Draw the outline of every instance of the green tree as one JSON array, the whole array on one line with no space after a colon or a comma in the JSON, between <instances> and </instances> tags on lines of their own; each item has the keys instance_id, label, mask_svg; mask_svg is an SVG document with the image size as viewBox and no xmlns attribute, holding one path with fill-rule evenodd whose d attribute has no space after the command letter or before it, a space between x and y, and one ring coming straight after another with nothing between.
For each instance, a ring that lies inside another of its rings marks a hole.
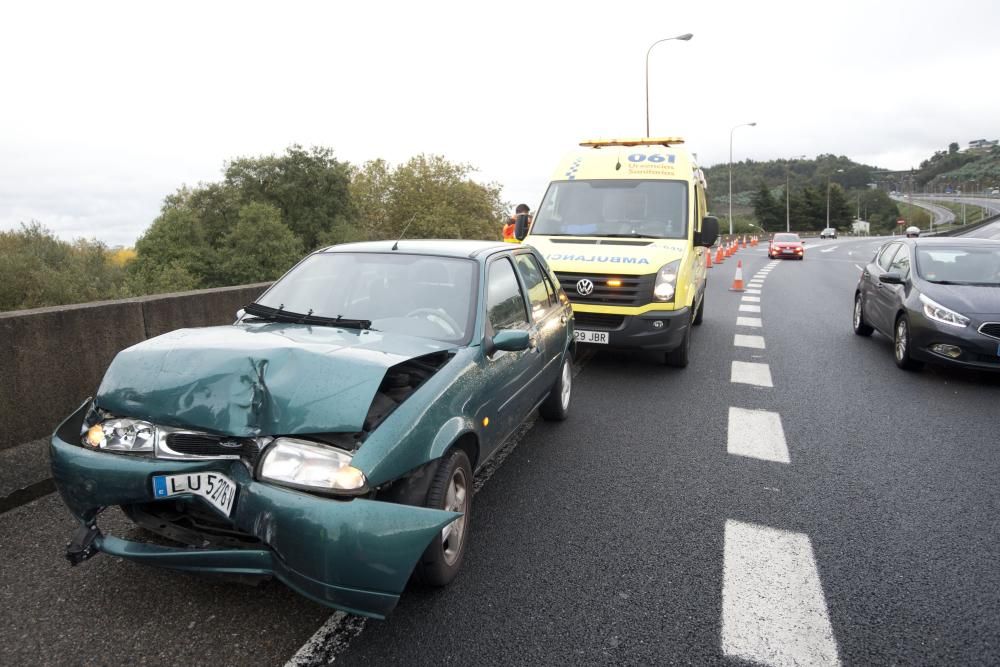
<instances>
[{"instance_id":1,"label":"green tree","mask_svg":"<svg viewBox=\"0 0 1000 667\"><path fill-rule=\"evenodd\" d=\"M157 293L215 286L222 277L219 268L218 255L214 247L208 242L201 220L196 211L188 207L186 199L181 201L168 201L160 215L136 242L137 258L127 265L130 281L130 289L137 294Z\"/></svg>"},{"instance_id":2,"label":"green tree","mask_svg":"<svg viewBox=\"0 0 1000 667\"><path fill-rule=\"evenodd\" d=\"M752 198L752 203L754 210L754 214L762 228L769 231L776 231L782 228L784 217L784 209L771 193L770 189L762 180Z\"/></svg>"},{"instance_id":3,"label":"green tree","mask_svg":"<svg viewBox=\"0 0 1000 667\"><path fill-rule=\"evenodd\" d=\"M225 237L219 250L220 260L224 274L232 284L240 284L269 281L279 277L299 260L303 254L302 244L293 232L282 222L280 212L273 206L261 203L252 203L240 208L237 223Z\"/></svg>"},{"instance_id":4,"label":"green tree","mask_svg":"<svg viewBox=\"0 0 1000 667\"><path fill-rule=\"evenodd\" d=\"M953 142L949 144L948 151L949 154L955 154L959 152L959 145L957 142Z\"/></svg>"},{"instance_id":5,"label":"green tree","mask_svg":"<svg viewBox=\"0 0 1000 667\"><path fill-rule=\"evenodd\" d=\"M352 213L349 194L350 166L333 158L333 149L322 147L313 147L307 150L297 144L286 149L285 154L236 159L226 167L224 185L235 193L241 205L253 202L267 203L280 211L281 220L302 242L306 249L317 248L321 237L347 225Z\"/></svg>"}]
</instances>

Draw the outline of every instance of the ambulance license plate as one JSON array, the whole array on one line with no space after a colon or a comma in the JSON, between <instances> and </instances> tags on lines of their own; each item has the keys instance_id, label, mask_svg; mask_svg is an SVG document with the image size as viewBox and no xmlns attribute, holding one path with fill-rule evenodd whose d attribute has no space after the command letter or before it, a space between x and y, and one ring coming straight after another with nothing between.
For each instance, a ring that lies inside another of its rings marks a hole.
<instances>
[{"instance_id":1,"label":"ambulance license plate","mask_svg":"<svg viewBox=\"0 0 1000 667\"><path fill-rule=\"evenodd\" d=\"M231 514L236 492L236 484L229 478L224 475L214 472L200 472L187 474L154 476L152 480L153 484L154 496L159 499L188 494L198 495L205 499L226 516Z\"/></svg>"},{"instance_id":2,"label":"ambulance license plate","mask_svg":"<svg viewBox=\"0 0 1000 667\"><path fill-rule=\"evenodd\" d=\"M609 344L609 336L608 332L576 330L574 332L574 338L576 342L584 343L603 344Z\"/></svg>"}]
</instances>

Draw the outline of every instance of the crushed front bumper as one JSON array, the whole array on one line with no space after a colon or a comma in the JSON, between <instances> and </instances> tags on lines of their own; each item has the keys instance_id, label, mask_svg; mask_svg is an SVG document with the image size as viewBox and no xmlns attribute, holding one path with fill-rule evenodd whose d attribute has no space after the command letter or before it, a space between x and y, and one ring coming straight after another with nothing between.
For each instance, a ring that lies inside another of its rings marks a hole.
<instances>
[{"instance_id":1,"label":"crushed front bumper","mask_svg":"<svg viewBox=\"0 0 1000 667\"><path fill-rule=\"evenodd\" d=\"M242 460L171 461L133 455L91 451L65 440L66 429L61 429L50 440L53 478L65 503L84 527L73 542L85 542L92 552L100 551L146 564L182 570L232 574L274 576L299 593L319 603L353 613L382 618L394 608L418 559L437 533L460 515L450 512L365 499L341 500L325 498L255 481ZM235 529L260 539L261 548L210 548L172 547L129 541L100 533L95 520L103 507L154 502L153 475L215 471L228 476L239 487L230 519Z\"/></svg>"}]
</instances>

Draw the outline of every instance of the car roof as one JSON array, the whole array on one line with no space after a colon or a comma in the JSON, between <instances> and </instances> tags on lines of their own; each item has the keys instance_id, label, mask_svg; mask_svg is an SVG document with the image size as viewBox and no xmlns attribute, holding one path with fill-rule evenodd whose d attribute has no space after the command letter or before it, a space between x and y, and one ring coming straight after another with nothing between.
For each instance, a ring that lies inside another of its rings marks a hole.
<instances>
[{"instance_id":1,"label":"car roof","mask_svg":"<svg viewBox=\"0 0 1000 667\"><path fill-rule=\"evenodd\" d=\"M898 240L920 246L937 247L977 246L1000 247L1000 240L978 238L958 237L923 237L909 238L905 237Z\"/></svg>"},{"instance_id":2,"label":"car roof","mask_svg":"<svg viewBox=\"0 0 1000 667\"><path fill-rule=\"evenodd\" d=\"M360 252L383 253L393 252L462 258L473 258L487 255L506 250L511 250L522 246L496 241L443 239L405 239L397 241L376 241L351 243L332 246L323 249L318 252Z\"/></svg>"}]
</instances>

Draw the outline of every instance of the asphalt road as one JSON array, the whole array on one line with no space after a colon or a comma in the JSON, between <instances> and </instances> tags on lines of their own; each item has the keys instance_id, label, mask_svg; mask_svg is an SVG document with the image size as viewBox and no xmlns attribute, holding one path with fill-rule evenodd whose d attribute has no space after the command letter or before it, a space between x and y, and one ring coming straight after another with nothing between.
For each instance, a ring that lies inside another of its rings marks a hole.
<instances>
[{"instance_id":1,"label":"asphalt road","mask_svg":"<svg viewBox=\"0 0 1000 667\"><path fill-rule=\"evenodd\" d=\"M571 418L563 424L534 423L483 482L474 502L471 548L458 581L443 591L410 586L388 621L358 621L304 601L275 583L258 588L142 567L103 555L71 570L60 555L74 523L53 494L0 515L4 557L0 564L0 660L6 664L328 664L597 664L1000 664L1000 457L997 442L1000 377L931 368L917 375L896 369L885 337L858 338L850 332L853 286L877 239L810 242L805 260L769 263L762 248L746 250L711 270L705 321L696 331L689 368L667 369L644 357L599 352L584 361L576 378ZM729 292L737 259L743 259L745 278L764 277L758 294Z\"/></svg>"}]
</instances>

